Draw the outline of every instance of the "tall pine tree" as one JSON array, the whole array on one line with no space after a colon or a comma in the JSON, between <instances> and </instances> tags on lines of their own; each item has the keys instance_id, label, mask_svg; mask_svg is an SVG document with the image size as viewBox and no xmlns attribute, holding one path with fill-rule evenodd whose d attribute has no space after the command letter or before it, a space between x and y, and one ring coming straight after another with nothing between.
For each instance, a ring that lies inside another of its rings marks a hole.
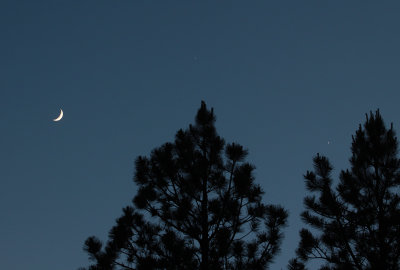
<instances>
[{"instance_id":1,"label":"tall pine tree","mask_svg":"<svg viewBox=\"0 0 400 270\"><path fill-rule=\"evenodd\" d=\"M360 126L353 138L352 147L351 166L350 170L341 171L340 180L336 188L333 187L331 175L332 167L327 158L319 155L314 158L314 171L308 171L305 176L307 190L313 195L306 196L304 202L307 210L301 214L303 221L314 228L313 232L303 228L300 233L301 239L297 252L298 257L304 261L312 259L322 260L325 264L319 269L357 269L392 270L399 269L400 247L400 211L399 207L400 199L399 195L400 177L400 161L397 156L398 145L392 125L387 130L379 111L366 116L364 127Z\"/></svg>"},{"instance_id":2,"label":"tall pine tree","mask_svg":"<svg viewBox=\"0 0 400 270\"><path fill-rule=\"evenodd\" d=\"M259 185L255 183L253 174L254 166L244 161L248 152L240 145L235 143L227 144L218 136L214 125L215 117L212 109L208 110L203 101L197 114L195 125L190 125L188 129L177 131L174 143L167 143L153 150L149 158L140 156L136 160L134 181L138 187L138 194L133 198L134 206L126 207L123 214L109 233L109 240L104 247L96 237L88 237L84 248L95 263L88 268L92 270L131 269L199 269L203 270L222 269L266 269L279 250L283 227L286 223L287 212L279 206L267 205L262 202L263 191Z\"/></svg>"}]
</instances>

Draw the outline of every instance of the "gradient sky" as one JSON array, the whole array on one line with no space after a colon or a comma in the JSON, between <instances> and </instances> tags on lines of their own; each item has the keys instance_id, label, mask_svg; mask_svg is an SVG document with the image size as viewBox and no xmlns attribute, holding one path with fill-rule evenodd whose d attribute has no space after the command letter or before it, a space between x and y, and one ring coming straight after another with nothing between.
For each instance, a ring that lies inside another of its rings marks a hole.
<instances>
[{"instance_id":1,"label":"gradient sky","mask_svg":"<svg viewBox=\"0 0 400 270\"><path fill-rule=\"evenodd\" d=\"M281 251L271 269L284 268L294 252L299 240L298 232L303 225L299 217L305 192L303 174L312 167L312 157L318 152L328 156L337 170L347 168L352 134L365 119L365 113L379 108L387 124L393 121L395 130L400 131L400 72L400 4L396 1L93 1L21 1L1 0L0 5L0 228L0 258L2 270L68 270L88 265L87 255L81 249L87 236L96 235L104 240L124 206L130 203L137 190L132 180L134 159L139 155L148 155L153 148L173 139L176 131L192 122L202 99L215 110L217 131L228 142L238 142L249 150L248 161L256 165L256 180L265 190L264 202L281 204L290 211L289 225L286 229ZM58 123L51 121L59 115L60 108L64 109L64 118Z\"/></svg>"}]
</instances>

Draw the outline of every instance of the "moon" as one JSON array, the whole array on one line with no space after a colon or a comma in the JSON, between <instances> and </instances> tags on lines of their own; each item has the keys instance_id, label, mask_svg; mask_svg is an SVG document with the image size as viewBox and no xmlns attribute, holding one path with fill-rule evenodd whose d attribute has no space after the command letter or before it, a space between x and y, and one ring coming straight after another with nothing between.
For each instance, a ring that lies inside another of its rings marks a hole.
<instances>
[{"instance_id":1,"label":"moon","mask_svg":"<svg viewBox=\"0 0 400 270\"><path fill-rule=\"evenodd\" d=\"M63 116L63 112L61 108L60 111L60 115L55 119L52 120L56 122L61 120Z\"/></svg>"}]
</instances>

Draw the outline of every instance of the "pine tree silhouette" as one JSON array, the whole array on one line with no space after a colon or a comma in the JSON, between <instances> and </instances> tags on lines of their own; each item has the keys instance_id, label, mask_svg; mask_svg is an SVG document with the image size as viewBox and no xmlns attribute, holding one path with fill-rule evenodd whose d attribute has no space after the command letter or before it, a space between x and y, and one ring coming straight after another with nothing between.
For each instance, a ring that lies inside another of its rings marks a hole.
<instances>
[{"instance_id":1,"label":"pine tree silhouette","mask_svg":"<svg viewBox=\"0 0 400 270\"><path fill-rule=\"evenodd\" d=\"M224 140L218 136L214 125L215 121L213 109L209 110L203 101L196 115L196 122L187 129L177 131L174 143L167 143L153 150L149 158L140 156L136 160L134 181L139 189L133 200L134 206L124 207L124 212L110 232L108 241L104 247L96 237L87 238L84 248L95 263L87 269L94 270L127 269L199 269L203 270L236 269L266 269L279 250L283 227L286 223L287 213L282 207L262 203L263 190L255 181L253 174L254 166L244 161L248 152L238 143L225 144Z\"/></svg>"},{"instance_id":2,"label":"pine tree silhouette","mask_svg":"<svg viewBox=\"0 0 400 270\"><path fill-rule=\"evenodd\" d=\"M301 239L296 253L304 262L313 259L323 260L325 264L319 269L372 269L392 270L399 269L400 243L400 211L399 207L400 161L397 157L398 144L392 124L388 130L378 110L366 116L364 127L360 126L355 135L352 143L351 170L341 171L340 180L337 186L333 189L331 176L332 166L326 157L318 155L314 158L314 171L306 173L305 177L307 190L314 195L305 196L304 202L307 210L301 214L303 221L314 228L313 232L303 228L300 233Z\"/></svg>"}]
</instances>

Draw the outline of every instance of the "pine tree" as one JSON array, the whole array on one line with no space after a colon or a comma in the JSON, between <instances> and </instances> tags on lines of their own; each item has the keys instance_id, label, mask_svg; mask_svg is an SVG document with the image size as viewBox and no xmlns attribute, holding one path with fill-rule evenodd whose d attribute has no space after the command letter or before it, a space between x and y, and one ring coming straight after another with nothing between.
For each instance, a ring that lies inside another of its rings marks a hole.
<instances>
[{"instance_id":1,"label":"pine tree","mask_svg":"<svg viewBox=\"0 0 400 270\"><path fill-rule=\"evenodd\" d=\"M302 213L303 221L313 227L313 231L302 229L300 233L301 239L296 254L304 261L315 259L324 261L324 265L319 269L355 269L359 270L370 269L394 270L399 269L400 245L400 211L399 207L400 161L397 157L398 143L392 126L387 130L379 111L374 114L366 115L366 121L363 128L360 124L352 143L351 170L340 171L340 180L336 188L333 187L331 175L332 167L327 158L319 155L314 158L314 171L308 171L305 176L307 190L314 195L306 196L304 202L307 210Z\"/></svg>"},{"instance_id":2,"label":"pine tree","mask_svg":"<svg viewBox=\"0 0 400 270\"><path fill-rule=\"evenodd\" d=\"M126 207L124 212L110 232L108 243L104 247L96 237L89 237L84 248L95 263L88 269L93 270L128 269L199 269L203 270L236 269L266 269L279 250L283 227L286 223L287 213L281 206L267 205L262 202L263 191L255 181L253 174L254 166L244 161L248 152L238 143L226 144L216 131L214 109L208 110L203 101L197 114L195 125L190 125L188 129L177 131L174 143L166 143L152 152L149 158L140 156L136 159L134 181L138 187L138 192L133 200L134 206Z\"/></svg>"}]
</instances>

